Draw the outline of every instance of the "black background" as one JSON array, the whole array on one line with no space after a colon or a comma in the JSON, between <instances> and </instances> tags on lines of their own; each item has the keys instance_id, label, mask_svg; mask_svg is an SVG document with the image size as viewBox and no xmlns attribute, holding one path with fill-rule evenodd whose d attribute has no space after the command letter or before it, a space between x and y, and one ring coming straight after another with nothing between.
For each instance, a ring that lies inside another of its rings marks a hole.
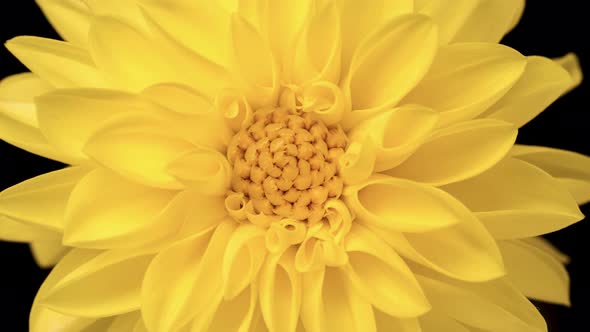
<instances>
[{"instance_id":1,"label":"black background","mask_svg":"<svg viewBox=\"0 0 590 332\"><path fill-rule=\"evenodd\" d=\"M540 55L556 57L572 51L579 55L583 68L590 70L590 49L586 31L590 31L590 25L584 1L529 1L522 20L518 27L505 38L503 43L515 48L526 55ZM537 118L520 130L518 143L541 145L572 150L590 155L590 127L588 123L590 108L590 83L584 82L580 87L556 102ZM590 272L586 269L590 230L588 221L584 220L562 231L546 236L573 260L568 267L571 277L571 288L572 308L543 304L538 305L548 322L551 332L588 331L586 321L590 298ZM36 291L48 272L37 267L32 258L27 245L0 242L0 330L14 332L27 331L28 312ZM0 5L0 42L19 35L32 35L55 38L59 38L32 0L2 1ZM61 168L60 164L25 152L0 141L0 190L37 175ZM27 70L2 47L0 51L0 78ZM581 208L586 215L590 215L590 205Z\"/></svg>"}]
</instances>

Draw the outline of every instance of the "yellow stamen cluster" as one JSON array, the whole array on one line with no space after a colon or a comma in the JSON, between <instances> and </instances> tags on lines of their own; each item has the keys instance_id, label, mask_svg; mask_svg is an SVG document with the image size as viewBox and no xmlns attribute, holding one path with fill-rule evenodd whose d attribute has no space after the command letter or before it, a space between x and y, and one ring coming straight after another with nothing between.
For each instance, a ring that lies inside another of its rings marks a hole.
<instances>
[{"instance_id":1,"label":"yellow stamen cluster","mask_svg":"<svg viewBox=\"0 0 590 332\"><path fill-rule=\"evenodd\" d=\"M232 189L236 192L243 193L247 200L251 200L256 212L304 221L313 222L320 221L324 213L324 205L328 198L339 198L342 192L344 182L338 174L338 158L344 153L347 143L347 137L340 127L329 128L310 113L304 113L280 107L256 110L252 125L237 133L228 147L228 158L233 167Z\"/></svg>"}]
</instances>

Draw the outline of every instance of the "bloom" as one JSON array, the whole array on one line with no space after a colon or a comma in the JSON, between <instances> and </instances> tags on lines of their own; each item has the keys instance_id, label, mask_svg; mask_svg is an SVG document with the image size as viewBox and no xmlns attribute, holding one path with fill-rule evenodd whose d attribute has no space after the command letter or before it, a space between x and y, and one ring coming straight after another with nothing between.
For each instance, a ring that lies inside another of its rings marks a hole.
<instances>
[{"instance_id":1,"label":"bloom","mask_svg":"<svg viewBox=\"0 0 590 332\"><path fill-rule=\"evenodd\" d=\"M545 148L514 145L517 130L579 81L579 70L572 55L556 61L540 57L526 57L496 42L516 23L524 4L518 1L454 3L452 16L445 1L287 1L169 1L43 1L41 5L68 43L24 36L10 41L6 46L34 72L6 79L0 87L2 139L28 150L73 166L26 181L0 194L1 229L15 240L51 243L54 250L69 250L41 288L31 314L32 330L76 330L221 331L295 331L450 330L545 331L543 319L524 296L567 304L567 279L560 255L537 236L569 225L583 218L576 204L588 200L588 159L575 153Z\"/></svg>"}]
</instances>

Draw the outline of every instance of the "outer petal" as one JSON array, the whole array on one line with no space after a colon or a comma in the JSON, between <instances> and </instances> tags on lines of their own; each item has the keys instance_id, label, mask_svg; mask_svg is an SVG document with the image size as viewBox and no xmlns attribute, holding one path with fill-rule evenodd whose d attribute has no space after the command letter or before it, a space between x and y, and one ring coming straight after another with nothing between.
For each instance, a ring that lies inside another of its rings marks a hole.
<instances>
[{"instance_id":1,"label":"outer petal","mask_svg":"<svg viewBox=\"0 0 590 332\"><path fill-rule=\"evenodd\" d=\"M569 88L568 91L576 87L581 83L583 79L583 75L579 59L574 53L569 53L564 56L559 58L554 59L554 61L563 67L569 74L572 80L572 84Z\"/></svg>"},{"instance_id":2,"label":"outer petal","mask_svg":"<svg viewBox=\"0 0 590 332\"><path fill-rule=\"evenodd\" d=\"M301 318L306 331L315 332L328 332L332 331L353 332L377 332L372 307L357 291L340 268L328 268L311 271L303 275L303 298Z\"/></svg>"},{"instance_id":3,"label":"outer petal","mask_svg":"<svg viewBox=\"0 0 590 332\"><path fill-rule=\"evenodd\" d=\"M78 45L87 45L88 31L90 23L90 13L88 8L85 3L75 0L35 0L41 8L46 16L54 27L64 39Z\"/></svg>"},{"instance_id":4,"label":"outer petal","mask_svg":"<svg viewBox=\"0 0 590 332\"><path fill-rule=\"evenodd\" d=\"M166 167L166 171L180 181L191 188L191 189L206 195L219 196L225 195L230 188L231 171L231 167L225 156L218 152L213 150L201 149L195 149L170 162Z\"/></svg>"},{"instance_id":5,"label":"outer petal","mask_svg":"<svg viewBox=\"0 0 590 332\"><path fill-rule=\"evenodd\" d=\"M506 266L508 277L523 294L530 298L548 302L566 305L570 306L569 291L569 276L563 264L556 258L550 254L532 245L521 240L514 240L510 241L500 241L499 245L503 255Z\"/></svg>"},{"instance_id":6,"label":"outer petal","mask_svg":"<svg viewBox=\"0 0 590 332\"><path fill-rule=\"evenodd\" d=\"M232 221L226 221L218 226L211 236L211 230L200 233L176 243L159 253L150 265L146 273L142 288L142 315L148 331L163 332L174 331L188 323L195 317L199 319L211 319L210 315L214 314L216 305L220 302L222 295L221 263L226 245L236 226Z\"/></svg>"},{"instance_id":7,"label":"outer petal","mask_svg":"<svg viewBox=\"0 0 590 332\"><path fill-rule=\"evenodd\" d=\"M300 309L302 298L302 285L301 274L295 270L295 250L291 247L280 256L268 256L260 272L258 280L259 290L260 306L264 321L270 332L295 332L299 319Z\"/></svg>"},{"instance_id":8,"label":"outer petal","mask_svg":"<svg viewBox=\"0 0 590 332\"><path fill-rule=\"evenodd\" d=\"M398 254L385 243L369 230L359 225L354 225L344 242L349 259L348 265L344 269L361 296L365 298L378 309L396 317L417 317L428 311L430 307L412 272Z\"/></svg>"},{"instance_id":9,"label":"outer petal","mask_svg":"<svg viewBox=\"0 0 590 332\"><path fill-rule=\"evenodd\" d=\"M101 73L95 66L92 58L86 50L65 42L36 37L26 36L14 38L6 43L6 47L23 63L33 72L57 88L86 87L105 87L105 82Z\"/></svg>"},{"instance_id":10,"label":"outer petal","mask_svg":"<svg viewBox=\"0 0 590 332\"><path fill-rule=\"evenodd\" d=\"M361 220L369 224L396 231L409 232L422 232L447 227L473 217L470 211L460 202L440 189L407 180L383 176L375 176L361 184L346 188L344 194L345 199L352 212Z\"/></svg>"},{"instance_id":11,"label":"outer petal","mask_svg":"<svg viewBox=\"0 0 590 332\"><path fill-rule=\"evenodd\" d=\"M532 164L542 169L554 177L556 177L562 185L565 185L580 205L590 201L590 158L581 154L570 151L546 147L534 146L516 145L510 153L514 157Z\"/></svg>"},{"instance_id":12,"label":"outer petal","mask_svg":"<svg viewBox=\"0 0 590 332\"><path fill-rule=\"evenodd\" d=\"M487 170L503 158L510 150L516 140L517 132L516 128L508 123L496 120L481 119L456 124L435 132L431 138L416 150L407 160L397 167L384 173L392 176L405 178L438 186L463 180L477 175Z\"/></svg>"},{"instance_id":13,"label":"outer petal","mask_svg":"<svg viewBox=\"0 0 590 332\"><path fill-rule=\"evenodd\" d=\"M419 82L426 73L436 53L437 34L436 27L427 17L420 15L404 15L396 18L367 38L356 51L351 63L350 72L342 84L345 96L350 98L353 112L347 114L342 124L346 129L351 127L359 121L373 115L379 111L395 105Z\"/></svg>"},{"instance_id":14,"label":"outer petal","mask_svg":"<svg viewBox=\"0 0 590 332\"><path fill-rule=\"evenodd\" d=\"M470 0L415 0L415 11L430 17L436 22L439 28L439 43L443 45L447 44L452 41L465 22L473 12L478 5L478 1Z\"/></svg>"},{"instance_id":15,"label":"outer petal","mask_svg":"<svg viewBox=\"0 0 590 332\"><path fill-rule=\"evenodd\" d=\"M527 65L523 74L513 87L494 105L483 115L488 118L497 119L513 123L516 127L521 127L534 118L560 96L568 90L574 83L568 72L558 64L546 58L535 56L528 57Z\"/></svg>"},{"instance_id":16,"label":"outer petal","mask_svg":"<svg viewBox=\"0 0 590 332\"><path fill-rule=\"evenodd\" d=\"M571 258L563 253L550 242L542 237L531 237L529 238L525 238L520 240L550 255L556 259L563 264L568 264Z\"/></svg>"},{"instance_id":17,"label":"outer petal","mask_svg":"<svg viewBox=\"0 0 590 332\"><path fill-rule=\"evenodd\" d=\"M43 240L59 238L59 233L55 231L48 229L47 228L20 222L11 218L4 216L0 216L0 241L21 242L30 242L38 240Z\"/></svg>"},{"instance_id":18,"label":"outer petal","mask_svg":"<svg viewBox=\"0 0 590 332\"><path fill-rule=\"evenodd\" d=\"M444 46L440 49L428 73L410 94L402 102L419 104L429 107L442 113L440 126L471 119L482 113L501 98L517 81L524 71L526 64L526 58L513 49L499 44L473 43L463 43Z\"/></svg>"},{"instance_id":19,"label":"outer petal","mask_svg":"<svg viewBox=\"0 0 590 332\"><path fill-rule=\"evenodd\" d=\"M128 312L138 309L140 305L140 287L147 267L153 256L142 252L124 251L86 252L75 248L61 263L57 265L53 273L61 275L53 285L44 291L40 299L41 304L53 310L74 316L91 317L105 317ZM69 269L68 273L63 273L65 269Z\"/></svg>"},{"instance_id":20,"label":"outer petal","mask_svg":"<svg viewBox=\"0 0 590 332\"><path fill-rule=\"evenodd\" d=\"M527 163L516 159L507 159L493 168L477 177L447 186L443 188L460 200L476 213L495 238L508 239L534 236L558 230L584 218L576 203L568 192L560 183L538 168Z\"/></svg>"},{"instance_id":21,"label":"outer petal","mask_svg":"<svg viewBox=\"0 0 590 332\"><path fill-rule=\"evenodd\" d=\"M203 320L196 319L191 325L191 332L222 331L227 331L246 332L251 331L251 327L255 321L254 318L257 301L257 289L252 285L245 289L237 296L230 300L221 301L213 316Z\"/></svg>"},{"instance_id":22,"label":"outer petal","mask_svg":"<svg viewBox=\"0 0 590 332\"><path fill-rule=\"evenodd\" d=\"M141 319L141 315L139 311L134 311L129 313L118 316L114 318L112 323L109 327L105 332L120 332L125 331L134 332L134 328Z\"/></svg>"},{"instance_id":23,"label":"outer petal","mask_svg":"<svg viewBox=\"0 0 590 332\"><path fill-rule=\"evenodd\" d=\"M57 237L56 238L33 241L30 245L31 250L34 258L37 264L42 268L50 268L59 262L67 252L68 252L69 248L62 245L61 238Z\"/></svg>"},{"instance_id":24,"label":"outer petal","mask_svg":"<svg viewBox=\"0 0 590 332\"><path fill-rule=\"evenodd\" d=\"M88 169L84 167L71 167L56 171L44 174L28 180L9 188L0 193L0 213L4 215L30 225L39 226L43 228L59 232L63 231L64 225L64 218L65 208L73 188L88 172Z\"/></svg>"},{"instance_id":25,"label":"outer petal","mask_svg":"<svg viewBox=\"0 0 590 332\"><path fill-rule=\"evenodd\" d=\"M435 309L426 314L419 319L422 327L423 331L434 331L457 332L473 332L473 330L469 329L464 325L459 322L453 318L438 310Z\"/></svg>"},{"instance_id":26,"label":"outer petal","mask_svg":"<svg viewBox=\"0 0 590 332\"><path fill-rule=\"evenodd\" d=\"M388 315L378 310L374 310L375 321L376 323L377 331L385 331L408 332L423 332L418 319L410 318L412 319L402 319Z\"/></svg>"},{"instance_id":27,"label":"outer petal","mask_svg":"<svg viewBox=\"0 0 590 332\"><path fill-rule=\"evenodd\" d=\"M433 307L445 314L461 322L473 327L491 331L520 332L536 332L547 331L546 323L541 315L534 306L519 292L504 279L500 279L484 283L467 283L455 281L451 279L441 279L437 277L418 274L417 277Z\"/></svg>"},{"instance_id":28,"label":"outer petal","mask_svg":"<svg viewBox=\"0 0 590 332\"><path fill-rule=\"evenodd\" d=\"M188 191L179 193L147 187L128 181L115 175L104 169L98 169L88 174L76 187L69 200L66 215L66 225L64 237L64 242L78 246L101 248L128 247L161 239L174 234L180 229L191 209L200 209L202 216L201 227L207 227L222 218L225 212L223 208L223 198L218 199L196 196ZM104 196L104 188L109 188L109 195Z\"/></svg>"}]
</instances>

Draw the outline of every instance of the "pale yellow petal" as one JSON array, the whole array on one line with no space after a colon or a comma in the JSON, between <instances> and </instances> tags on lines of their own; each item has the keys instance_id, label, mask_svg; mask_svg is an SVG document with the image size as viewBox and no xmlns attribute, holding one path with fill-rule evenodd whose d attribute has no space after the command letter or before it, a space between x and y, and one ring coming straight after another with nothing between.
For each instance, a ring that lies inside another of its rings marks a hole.
<instances>
[{"instance_id":1,"label":"pale yellow petal","mask_svg":"<svg viewBox=\"0 0 590 332\"><path fill-rule=\"evenodd\" d=\"M374 307L392 316L407 318L418 317L429 310L430 306L413 274L400 256L372 232L365 227L355 224L345 239L344 243L349 259L348 265L343 268L353 284L362 297L368 299Z\"/></svg>"},{"instance_id":2,"label":"pale yellow petal","mask_svg":"<svg viewBox=\"0 0 590 332\"><path fill-rule=\"evenodd\" d=\"M69 261L72 255L79 258L73 262L67 262L75 265L72 269L58 278L52 286L44 290L39 302L48 308L65 314L86 317L103 317L121 314L136 310L140 307L141 301L140 294L141 284L148 265L154 256L136 251L106 251L96 254L90 254L90 258L82 260L87 254L80 254L76 252L80 249L75 249L67 257ZM58 275L63 271L60 263L56 267Z\"/></svg>"},{"instance_id":3,"label":"pale yellow petal","mask_svg":"<svg viewBox=\"0 0 590 332\"><path fill-rule=\"evenodd\" d=\"M371 138L376 147L375 171L382 171L393 168L401 163L409 157L424 141L430 137L439 117L438 113L427 108L416 105L408 105L381 113L360 123L348 134L351 141L362 141L367 137Z\"/></svg>"},{"instance_id":4,"label":"pale yellow petal","mask_svg":"<svg viewBox=\"0 0 590 332\"><path fill-rule=\"evenodd\" d=\"M93 59L89 53L84 49L66 42L30 36L23 36L12 39L6 42L6 46L19 60L40 77L58 88L87 87L105 87L106 84L101 73L95 66Z\"/></svg>"},{"instance_id":5,"label":"pale yellow petal","mask_svg":"<svg viewBox=\"0 0 590 332\"><path fill-rule=\"evenodd\" d=\"M338 160L339 174L347 185L362 183L373 174L375 162L377 157L378 148L371 138L366 137L361 141L350 142L344 154L341 155Z\"/></svg>"},{"instance_id":6,"label":"pale yellow petal","mask_svg":"<svg viewBox=\"0 0 590 332\"><path fill-rule=\"evenodd\" d=\"M84 2L76 0L35 0L41 8L52 25L64 39L78 45L86 45L88 40L88 32L91 14L88 8Z\"/></svg>"},{"instance_id":7,"label":"pale yellow petal","mask_svg":"<svg viewBox=\"0 0 590 332\"><path fill-rule=\"evenodd\" d=\"M428 332L442 331L447 332L474 332L450 316L444 313L439 310L434 309L420 318L419 321L423 331Z\"/></svg>"},{"instance_id":8,"label":"pale yellow petal","mask_svg":"<svg viewBox=\"0 0 590 332\"><path fill-rule=\"evenodd\" d=\"M496 43L500 41L503 36L513 28L521 16L524 6L525 0L478 0L475 8L464 22L462 26L453 38L452 42L487 42Z\"/></svg>"},{"instance_id":9,"label":"pale yellow petal","mask_svg":"<svg viewBox=\"0 0 590 332\"><path fill-rule=\"evenodd\" d=\"M227 242L234 231L236 226L233 221L226 221L218 226L213 232L210 230L202 232L175 243L159 253L150 265L146 273L142 288L142 314L145 324L149 331L158 332L175 331L189 322L194 318L208 320L215 312L215 307L221 300L223 291L221 263Z\"/></svg>"},{"instance_id":10,"label":"pale yellow petal","mask_svg":"<svg viewBox=\"0 0 590 332\"><path fill-rule=\"evenodd\" d=\"M295 332L299 319L300 309L302 298L302 285L301 274L295 270L294 262L295 254L295 250L291 247L280 256L276 255L267 257L260 272L257 283L259 287L259 302L264 321L270 332Z\"/></svg>"},{"instance_id":11,"label":"pale yellow petal","mask_svg":"<svg viewBox=\"0 0 590 332\"><path fill-rule=\"evenodd\" d=\"M230 188L231 172L231 166L225 157L217 151L197 148L186 153L169 163L166 167L166 172L173 176L181 182L189 187L193 190L208 195L217 196L221 196L227 193Z\"/></svg>"},{"instance_id":12,"label":"pale yellow petal","mask_svg":"<svg viewBox=\"0 0 590 332\"><path fill-rule=\"evenodd\" d=\"M537 56L532 56L527 58L527 64L524 72L520 78L512 88L495 104L483 114L487 118L497 119L513 123L516 127L521 127L534 118L564 93L573 85L573 81L569 74L558 64L546 58Z\"/></svg>"},{"instance_id":13,"label":"pale yellow petal","mask_svg":"<svg viewBox=\"0 0 590 332\"><path fill-rule=\"evenodd\" d=\"M456 279L472 282L480 282L497 278L505 274L501 255L495 241L478 219L473 216L469 218L465 218L459 223L442 229L418 233L402 233L391 231L378 227L371 227L371 230L377 234L397 252L401 255L434 270Z\"/></svg>"},{"instance_id":14,"label":"pale yellow petal","mask_svg":"<svg viewBox=\"0 0 590 332\"><path fill-rule=\"evenodd\" d=\"M36 99L40 128L43 134L52 145L70 155L74 156L80 162L84 162L88 159L82 152L82 148L90 136L115 116L129 112L149 112L149 105L144 101L131 94L112 90L88 89L76 89L74 90L61 90L47 94Z\"/></svg>"},{"instance_id":15,"label":"pale yellow petal","mask_svg":"<svg viewBox=\"0 0 590 332\"><path fill-rule=\"evenodd\" d=\"M136 325L137 325L138 321L142 319L139 311L134 311L129 313L117 316L113 320L113 321L106 331L100 331L103 332L132 332Z\"/></svg>"},{"instance_id":16,"label":"pale yellow petal","mask_svg":"<svg viewBox=\"0 0 590 332\"><path fill-rule=\"evenodd\" d=\"M559 180L561 184L567 188L579 204L583 204L590 201L590 157L588 157L576 152L552 148L537 146L516 145L511 151L511 155L519 159L535 165Z\"/></svg>"},{"instance_id":17,"label":"pale yellow petal","mask_svg":"<svg viewBox=\"0 0 590 332\"><path fill-rule=\"evenodd\" d=\"M517 134L516 128L511 124L497 120L485 119L480 119L460 123L441 129L436 132L405 161L400 165L383 173L396 177L405 178L437 186L464 180L482 173L504 158L514 144Z\"/></svg>"},{"instance_id":18,"label":"pale yellow petal","mask_svg":"<svg viewBox=\"0 0 590 332\"><path fill-rule=\"evenodd\" d=\"M442 46L452 41L465 22L473 12L478 5L478 1L470 0L419 0L415 2L415 11L430 17L436 22L439 28L439 42Z\"/></svg>"},{"instance_id":19,"label":"pale yellow petal","mask_svg":"<svg viewBox=\"0 0 590 332\"><path fill-rule=\"evenodd\" d=\"M357 217L368 224L377 226L396 231L409 232L422 232L447 227L473 217L470 211L459 201L445 192L434 187L407 180L379 175L371 178L363 183L346 188L343 194L348 206Z\"/></svg>"},{"instance_id":20,"label":"pale yellow petal","mask_svg":"<svg viewBox=\"0 0 590 332\"><path fill-rule=\"evenodd\" d=\"M257 300L257 290L252 285L242 291L238 296L230 300L222 301L216 311L213 317L204 322L197 320L191 326L191 332L224 331L246 332L250 331L254 321L254 317Z\"/></svg>"},{"instance_id":21,"label":"pale yellow petal","mask_svg":"<svg viewBox=\"0 0 590 332\"><path fill-rule=\"evenodd\" d=\"M459 199L478 216L495 238L502 239L508 239L534 236L554 231L566 227L583 218L578 206L567 190L559 182L537 167L517 159L509 158L481 175L465 181L445 186L443 189Z\"/></svg>"},{"instance_id":22,"label":"pale yellow petal","mask_svg":"<svg viewBox=\"0 0 590 332\"><path fill-rule=\"evenodd\" d=\"M60 237L60 233L45 227L21 222L17 220L2 215L0 218L0 241L21 242L32 242L38 240L48 240L55 239Z\"/></svg>"},{"instance_id":23,"label":"pale yellow petal","mask_svg":"<svg viewBox=\"0 0 590 332\"><path fill-rule=\"evenodd\" d=\"M0 213L21 222L31 225L58 232L63 231L65 220L65 208L71 193L73 189L82 178L90 171L84 167L69 167L60 170L44 174L25 181L2 191L0 194Z\"/></svg>"},{"instance_id":24,"label":"pale yellow petal","mask_svg":"<svg viewBox=\"0 0 590 332\"><path fill-rule=\"evenodd\" d=\"M535 247L535 248L539 249L548 254L549 254L563 264L567 264L571 261L570 257L563 253L550 242L542 237L531 237L527 238L520 239L524 242Z\"/></svg>"},{"instance_id":25,"label":"pale yellow petal","mask_svg":"<svg viewBox=\"0 0 590 332\"><path fill-rule=\"evenodd\" d=\"M547 332L547 327L545 321L534 305L527 300L523 295L504 279L499 279L483 283L466 283L432 275L425 276L420 272L417 277L429 300L437 311L449 316L454 319L467 325L491 331L516 332Z\"/></svg>"},{"instance_id":26,"label":"pale yellow petal","mask_svg":"<svg viewBox=\"0 0 590 332\"><path fill-rule=\"evenodd\" d=\"M360 2L356 0L343 0L341 6L342 45L342 58L343 71L347 72L354 53L365 38L393 18L400 15L412 13L413 7L413 0L407 0L392 1L384 0L371 0Z\"/></svg>"},{"instance_id":27,"label":"pale yellow petal","mask_svg":"<svg viewBox=\"0 0 590 332\"><path fill-rule=\"evenodd\" d=\"M174 234L183 224L189 208L197 202L198 206L208 204L212 213L205 217L219 219L223 214L223 200L219 198L221 205L214 205L214 199L205 199L195 202L189 202L195 197L189 192L177 192L147 187L124 179L105 169L96 169L83 178L73 190L66 209L65 220L64 243L84 247L104 248L123 247L129 247L161 239ZM107 196L104 188L110 188Z\"/></svg>"},{"instance_id":28,"label":"pale yellow petal","mask_svg":"<svg viewBox=\"0 0 590 332\"><path fill-rule=\"evenodd\" d=\"M563 67L569 74L573 84L569 87L568 91L578 86L582 82L583 78L583 74L579 59L575 53L569 53L564 56L554 59L554 61Z\"/></svg>"},{"instance_id":29,"label":"pale yellow petal","mask_svg":"<svg viewBox=\"0 0 590 332\"><path fill-rule=\"evenodd\" d=\"M512 240L510 241L499 241L499 246L502 253L507 271L507 276L524 295L530 298L547 302L561 304L570 306L569 289L569 275L563 264L552 255L532 245L521 240Z\"/></svg>"},{"instance_id":30,"label":"pale yellow petal","mask_svg":"<svg viewBox=\"0 0 590 332\"><path fill-rule=\"evenodd\" d=\"M524 71L527 59L514 49L499 44L473 43L461 43L444 46L440 48L428 73L416 87L402 102L421 104L441 112L440 126L471 119L482 113L501 98L517 81Z\"/></svg>"},{"instance_id":31,"label":"pale yellow petal","mask_svg":"<svg viewBox=\"0 0 590 332\"><path fill-rule=\"evenodd\" d=\"M107 16L112 17L138 28L145 28L146 24L137 0L82 0L90 10L94 16Z\"/></svg>"},{"instance_id":32,"label":"pale yellow petal","mask_svg":"<svg viewBox=\"0 0 590 332\"><path fill-rule=\"evenodd\" d=\"M367 38L360 46L353 57L349 73L342 83L345 96L351 100L352 112L346 114L342 125L347 129L354 126L357 122L395 105L409 92L414 88L426 73L435 56L437 45L437 33L436 26L424 15L404 15L396 18Z\"/></svg>"},{"instance_id":33,"label":"pale yellow petal","mask_svg":"<svg viewBox=\"0 0 590 332\"><path fill-rule=\"evenodd\" d=\"M10 76L0 81L0 113L30 127L37 128L38 124L37 114L33 99L38 96L54 90L52 86L46 82L42 80L36 75L32 73L23 73Z\"/></svg>"},{"instance_id":34,"label":"pale yellow petal","mask_svg":"<svg viewBox=\"0 0 590 332\"><path fill-rule=\"evenodd\" d=\"M303 296L301 310L301 319L306 332L329 332L333 331L352 332L377 332L372 306L357 291L341 269L328 267L303 274Z\"/></svg>"},{"instance_id":35,"label":"pale yellow petal","mask_svg":"<svg viewBox=\"0 0 590 332\"><path fill-rule=\"evenodd\" d=\"M414 332L421 332L423 331L420 325L419 320L415 318L401 319L397 317L391 316L378 310L374 310L375 321L376 323L377 331Z\"/></svg>"},{"instance_id":36,"label":"pale yellow petal","mask_svg":"<svg viewBox=\"0 0 590 332\"><path fill-rule=\"evenodd\" d=\"M48 268L52 267L68 252L69 248L62 245L60 237L52 239L46 239L33 241L30 245L33 257L38 265L43 268Z\"/></svg>"}]
</instances>

